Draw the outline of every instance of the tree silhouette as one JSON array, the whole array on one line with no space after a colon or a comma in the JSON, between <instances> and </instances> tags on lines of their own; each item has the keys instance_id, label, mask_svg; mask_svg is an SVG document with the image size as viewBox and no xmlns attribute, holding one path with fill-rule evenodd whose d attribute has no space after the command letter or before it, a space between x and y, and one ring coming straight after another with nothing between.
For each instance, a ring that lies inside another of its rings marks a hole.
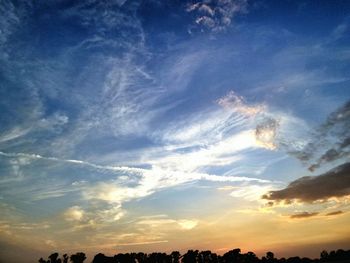
<instances>
[{"instance_id":1,"label":"tree silhouette","mask_svg":"<svg viewBox=\"0 0 350 263\"><path fill-rule=\"evenodd\" d=\"M328 252L325 250L323 250L320 255L320 259L323 261L329 260L328 259Z\"/></svg>"},{"instance_id":2,"label":"tree silhouette","mask_svg":"<svg viewBox=\"0 0 350 263\"><path fill-rule=\"evenodd\" d=\"M274 255L274 253L270 251L266 253L266 259L268 263L274 263L276 261Z\"/></svg>"},{"instance_id":3,"label":"tree silhouette","mask_svg":"<svg viewBox=\"0 0 350 263\"><path fill-rule=\"evenodd\" d=\"M81 252L79 252L75 254L70 256L70 261L71 259L72 263L83 263L86 258L85 253Z\"/></svg>"},{"instance_id":4,"label":"tree silhouette","mask_svg":"<svg viewBox=\"0 0 350 263\"><path fill-rule=\"evenodd\" d=\"M241 254L240 255L241 250L238 248L225 253L223 256L223 259L225 263L229 263L240 262Z\"/></svg>"},{"instance_id":5,"label":"tree silhouette","mask_svg":"<svg viewBox=\"0 0 350 263\"><path fill-rule=\"evenodd\" d=\"M96 255L95 256L92 262L93 263L113 263L118 261L114 258L116 257L108 257L101 253L100 253Z\"/></svg>"},{"instance_id":6,"label":"tree silhouette","mask_svg":"<svg viewBox=\"0 0 350 263\"><path fill-rule=\"evenodd\" d=\"M68 263L68 260L69 258L67 254L64 254L63 257L63 263Z\"/></svg>"},{"instance_id":7,"label":"tree silhouette","mask_svg":"<svg viewBox=\"0 0 350 263\"><path fill-rule=\"evenodd\" d=\"M195 251L193 250L188 250L188 252L187 253L183 255L182 262L187 263L195 263L197 262L198 252L200 251L196 250Z\"/></svg>"},{"instance_id":8,"label":"tree silhouette","mask_svg":"<svg viewBox=\"0 0 350 263\"><path fill-rule=\"evenodd\" d=\"M49 258L50 259L49 262L52 263L61 263L61 259L58 258L59 254L58 253L54 253L50 255Z\"/></svg>"},{"instance_id":9,"label":"tree silhouette","mask_svg":"<svg viewBox=\"0 0 350 263\"><path fill-rule=\"evenodd\" d=\"M339 249L335 251L330 251L329 253L325 250L320 253L320 259L301 258L297 256L295 257L289 257L288 259L282 258L281 259L275 258L274 253L268 251L265 256L260 259L253 252L249 252L242 254L240 249L236 248L227 252L222 256L215 254L208 250L207 251L189 250L182 256L179 251L175 251L170 254L153 252L155 253L147 254L141 252L137 253L122 253L112 256L105 256L104 254L100 253L94 256L92 263L181 263L207 263L318 263L322 262L327 263L331 262L344 263L350 263L350 250ZM68 258L73 263L83 263L86 258L85 254L83 252L79 252L68 257L66 253L60 260L58 253L54 253L49 256L47 261L41 258L37 261L40 263L68 263Z\"/></svg>"},{"instance_id":10,"label":"tree silhouette","mask_svg":"<svg viewBox=\"0 0 350 263\"><path fill-rule=\"evenodd\" d=\"M243 260L241 260L245 263L255 263L259 262L259 258L255 255L255 253L248 251L250 252L246 252L248 253L241 255L243 256Z\"/></svg>"},{"instance_id":11,"label":"tree silhouette","mask_svg":"<svg viewBox=\"0 0 350 263\"><path fill-rule=\"evenodd\" d=\"M173 258L173 263L179 263L181 254L180 253L179 251L173 251L171 254L172 260Z\"/></svg>"}]
</instances>

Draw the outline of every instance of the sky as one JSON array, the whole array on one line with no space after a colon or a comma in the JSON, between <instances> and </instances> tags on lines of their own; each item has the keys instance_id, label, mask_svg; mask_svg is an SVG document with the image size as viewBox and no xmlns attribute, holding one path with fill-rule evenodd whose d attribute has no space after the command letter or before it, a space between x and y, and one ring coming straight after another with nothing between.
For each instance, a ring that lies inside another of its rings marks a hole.
<instances>
[{"instance_id":1,"label":"sky","mask_svg":"<svg viewBox=\"0 0 350 263\"><path fill-rule=\"evenodd\" d=\"M238 247L244 252L253 251L260 255L272 250L277 257L302 256L317 257L323 249L350 248L350 89L350 1L208 0L191 1L167 0L90 0L82 1L54 0L43 1L1 0L0 6L0 190L0 262L33 262L54 252L66 253L85 252L90 256L100 252L111 255L121 252L186 251L190 249L211 250L219 254Z\"/></svg>"}]
</instances>

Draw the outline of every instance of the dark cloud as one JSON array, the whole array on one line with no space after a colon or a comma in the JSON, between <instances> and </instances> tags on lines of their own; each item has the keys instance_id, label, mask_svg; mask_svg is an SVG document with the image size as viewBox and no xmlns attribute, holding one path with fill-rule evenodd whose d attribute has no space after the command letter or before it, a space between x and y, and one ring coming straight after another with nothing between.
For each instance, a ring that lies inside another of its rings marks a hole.
<instances>
[{"instance_id":1,"label":"dark cloud","mask_svg":"<svg viewBox=\"0 0 350 263\"><path fill-rule=\"evenodd\" d=\"M338 149L332 149L328 150L319 158L317 162L309 166L308 169L313 172L315 170L320 167L322 163L331 162L346 156L347 154L348 156L348 151L345 149L340 148Z\"/></svg>"},{"instance_id":2,"label":"dark cloud","mask_svg":"<svg viewBox=\"0 0 350 263\"><path fill-rule=\"evenodd\" d=\"M319 168L323 164L335 161L343 158L350 157L350 101L349 101L328 116L324 123L308 133L309 140L307 144L301 149L290 140L281 127L279 120L272 117L265 117L258 123L255 129L255 136L257 141L264 146L271 149L278 148L284 150L289 154L300 160L312 172Z\"/></svg>"},{"instance_id":3,"label":"dark cloud","mask_svg":"<svg viewBox=\"0 0 350 263\"><path fill-rule=\"evenodd\" d=\"M295 219L307 218L312 217L318 215L318 213L316 212L311 213L307 212L303 212L295 214L294 214L290 216L290 218Z\"/></svg>"},{"instance_id":4,"label":"dark cloud","mask_svg":"<svg viewBox=\"0 0 350 263\"><path fill-rule=\"evenodd\" d=\"M316 129L312 135L313 139L300 151L290 151L289 153L296 157L304 163L307 164L310 171L314 171L322 165L322 164L334 161L345 157L350 156L350 100L338 109L330 114L324 123L317 129Z\"/></svg>"},{"instance_id":5,"label":"dark cloud","mask_svg":"<svg viewBox=\"0 0 350 263\"><path fill-rule=\"evenodd\" d=\"M298 179L292 182L284 189L275 191L271 191L261 197L270 201L274 201L278 202L282 201L287 202L291 202L292 200L296 200L304 202L313 202L319 200L324 200L333 197L341 197L345 196L350 195L350 162L339 166L323 174L316 176L306 176Z\"/></svg>"},{"instance_id":6,"label":"dark cloud","mask_svg":"<svg viewBox=\"0 0 350 263\"><path fill-rule=\"evenodd\" d=\"M334 112L329 115L326 122L323 126L325 129L330 128L331 128L336 125L341 124L346 126L349 127L350 123L350 101L349 101L344 104L344 105Z\"/></svg>"},{"instance_id":7,"label":"dark cloud","mask_svg":"<svg viewBox=\"0 0 350 263\"><path fill-rule=\"evenodd\" d=\"M331 216L343 214L344 212L340 210L332 212L330 212L325 215L327 216Z\"/></svg>"}]
</instances>

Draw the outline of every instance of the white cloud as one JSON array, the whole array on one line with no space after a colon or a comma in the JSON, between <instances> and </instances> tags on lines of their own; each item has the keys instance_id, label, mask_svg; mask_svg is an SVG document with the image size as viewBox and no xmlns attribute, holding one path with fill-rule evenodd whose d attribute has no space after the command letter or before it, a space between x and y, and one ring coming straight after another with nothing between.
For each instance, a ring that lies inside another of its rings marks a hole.
<instances>
[{"instance_id":1,"label":"white cloud","mask_svg":"<svg viewBox=\"0 0 350 263\"><path fill-rule=\"evenodd\" d=\"M198 221L196 220L188 220L184 219L182 220L178 220L178 222L177 222L181 227L182 228L186 230L189 230L194 228L198 225Z\"/></svg>"},{"instance_id":2,"label":"white cloud","mask_svg":"<svg viewBox=\"0 0 350 263\"><path fill-rule=\"evenodd\" d=\"M27 134L31 131L31 127L26 128L22 128L22 127L17 126L15 127L14 127L8 131L0 135L0 143L16 139L23 136Z\"/></svg>"},{"instance_id":3,"label":"white cloud","mask_svg":"<svg viewBox=\"0 0 350 263\"><path fill-rule=\"evenodd\" d=\"M164 169L178 170L189 172L197 171L203 168L213 166L226 166L242 160L244 150L261 148L272 149L273 141L276 134L269 129L261 129L257 132L256 126L260 119L264 117L269 112L265 104L256 104L252 105L247 103L244 98L231 91L225 96L217 100L218 105L222 108L215 108L202 112L198 112L187 118L178 121L174 121L174 125L169 125L166 130L160 131L155 136L160 138L167 145L158 151L152 151L143 155L142 161Z\"/></svg>"},{"instance_id":4,"label":"white cloud","mask_svg":"<svg viewBox=\"0 0 350 263\"><path fill-rule=\"evenodd\" d=\"M256 181L261 182L265 181L252 178L233 176L220 176L208 174L202 171L211 166L227 166L246 158L242 151L267 147L259 144L254 130L248 128L254 126L255 118L260 115L262 111L266 111L265 107L258 105L249 105L243 99L232 92L217 102L224 108L218 108L198 116L191 117L165 131L163 140L170 143L166 146L160 147L154 151L149 151L149 155L142 153L140 163L150 165L149 169L132 168L123 166L117 166L99 165L81 160L69 159L62 159L54 157L45 157L37 154L9 153L0 152L1 155L13 158L25 158L29 160L45 160L64 163L95 169L99 172L108 171L111 175L115 175L115 180L94 183L94 186L87 182L80 184L72 182L68 186L52 187L41 189L33 196L34 200L40 200L55 197L59 197L74 191L82 191L84 198L88 200L100 200L112 204L120 206L125 202L148 196L161 189L199 180L223 182L227 181L232 182ZM123 217L123 212L116 212L113 217L118 218ZM188 149L181 152L184 142Z\"/></svg>"},{"instance_id":5,"label":"white cloud","mask_svg":"<svg viewBox=\"0 0 350 263\"><path fill-rule=\"evenodd\" d=\"M121 204L113 204L111 205L100 203L98 205L91 203L90 206L83 209L81 206L74 206L67 209L63 214L64 219L69 222L72 223L71 227L66 230L69 232L80 231L86 229L98 229L120 220L126 215L126 211L122 208Z\"/></svg>"},{"instance_id":6,"label":"white cloud","mask_svg":"<svg viewBox=\"0 0 350 263\"><path fill-rule=\"evenodd\" d=\"M203 145L187 152L174 153L170 152L158 158L147 159L143 158L146 162L164 169L170 169L174 171L181 171L192 172L202 167L209 166L215 166L228 165L238 161L242 158L236 154L245 149L257 147L254 131L252 130L247 130L231 136L209 145Z\"/></svg>"},{"instance_id":7,"label":"white cloud","mask_svg":"<svg viewBox=\"0 0 350 263\"><path fill-rule=\"evenodd\" d=\"M64 212L64 216L65 220L70 221L82 221L85 213L83 209L81 207L77 206L73 206L69 208Z\"/></svg>"},{"instance_id":8,"label":"white cloud","mask_svg":"<svg viewBox=\"0 0 350 263\"><path fill-rule=\"evenodd\" d=\"M138 221L137 224L142 225L146 225L152 228L157 228L161 226L167 225L171 225L175 226L176 225L182 229L185 230L190 230L194 228L198 225L198 220L182 219L175 220L170 218L166 215L157 215L155 216L144 216L140 218L142 219Z\"/></svg>"},{"instance_id":9,"label":"white cloud","mask_svg":"<svg viewBox=\"0 0 350 263\"><path fill-rule=\"evenodd\" d=\"M237 198L242 198L249 201L259 201L263 203L263 201L261 201L261 197L268 192L277 188L270 184L268 185L248 185L240 187L236 187L231 190L230 196Z\"/></svg>"},{"instance_id":10,"label":"white cloud","mask_svg":"<svg viewBox=\"0 0 350 263\"><path fill-rule=\"evenodd\" d=\"M232 20L235 15L242 13L246 13L248 4L246 0L210 0L208 1L200 1L196 3L188 5L186 9L187 12L195 13L196 15L195 23L204 28L212 31L213 32L218 32L223 30L230 25Z\"/></svg>"},{"instance_id":11,"label":"white cloud","mask_svg":"<svg viewBox=\"0 0 350 263\"><path fill-rule=\"evenodd\" d=\"M165 170L158 167L154 167L151 169L145 169L140 173L141 177L137 180L137 184L133 186L126 186L125 183L121 184L118 180L114 180L107 182L102 182L85 188L83 192L83 197L87 200L98 200L121 207L122 203L148 196L162 189L172 187L189 182L201 180L216 182L234 182L238 184L243 183L248 183L252 184L259 183L267 183L270 181L255 178L232 176L222 176L199 173L191 173L179 171Z\"/></svg>"},{"instance_id":12,"label":"white cloud","mask_svg":"<svg viewBox=\"0 0 350 263\"><path fill-rule=\"evenodd\" d=\"M202 13L206 13L211 16L214 16L215 12L211 7L204 3L200 5L198 9L198 11Z\"/></svg>"},{"instance_id":13,"label":"white cloud","mask_svg":"<svg viewBox=\"0 0 350 263\"><path fill-rule=\"evenodd\" d=\"M246 102L243 97L237 95L235 92L231 91L225 96L216 101L221 108L210 107L209 110L195 113L187 118L175 121L174 124L170 124L166 130L161 131L160 135L162 140L173 145L180 144L184 144L188 146L192 145L193 146L199 145L214 144L229 136L234 136L237 131L241 131L249 128L256 117L267 112L267 108L264 104L251 105Z\"/></svg>"},{"instance_id":14,"label":"white cloud","mask_svg":"<svg viewBox=\"0 0 350 263\"><path fill-rule=\"evenodd\" d=\"M88 211L87 215L89 219L88 221L90 222L92 221L98 223L108 223L117 221L124 217L126 215L126 211L121 207L123 206L114 204L112 206L105 208L98 209L90 211Z\"/></svg>"},{"instance_id":15,"label":"white cloud","mask_svg":"<svg viewBox=\"0 0 350 263\"><path fill-rule=\"evenodd\" d=\"M232 110L232 111L247 117L253 117L260 113L262 113L266 111L267 110L267 106L263 104L251 105L250 105L246 102L242 96L237 95L234 91L230 91L227 95L223 97L218 100L217 101L218 104L226 109Z\"/></svg>"}]
</instances>

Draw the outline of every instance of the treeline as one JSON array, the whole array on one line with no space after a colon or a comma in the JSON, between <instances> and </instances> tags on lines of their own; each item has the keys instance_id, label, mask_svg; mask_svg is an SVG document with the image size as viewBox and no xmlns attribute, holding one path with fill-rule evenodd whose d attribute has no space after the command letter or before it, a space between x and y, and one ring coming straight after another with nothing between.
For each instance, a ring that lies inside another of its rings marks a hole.
<instances>
[{"instance_id":1,"label":"treeline","mask_svg":"<svg viewBox=\"0 0 350 263\"><path fill-rule=\"evenodd\" d=\"M324 263L329 262L350 263L350 250L344 250L340 249L336 251L326 252L328 251L321 251L320 258L314 259L307 258L305 257L301 258L297 256L288 258L276 258L272 252L268 252L262 258L258 258L253 252L249 252L242 254L240 249L234 249L227 252L221 256L211 252L212 251L206 251L190 250L186 253L182 255L177 250L169 254L163 253L152 253L148 254L140 252L141 253L126 253L124 254L120 253L114 256L105 256L104 254L100 253L94 256L92 263ZM70 256L64 254L61 259L58 253L54 253L49 256L47 261L40 257L39 263L82 263L86 260L86 256L83 252L79 252Z\"/></svg>"}]
</instances>

